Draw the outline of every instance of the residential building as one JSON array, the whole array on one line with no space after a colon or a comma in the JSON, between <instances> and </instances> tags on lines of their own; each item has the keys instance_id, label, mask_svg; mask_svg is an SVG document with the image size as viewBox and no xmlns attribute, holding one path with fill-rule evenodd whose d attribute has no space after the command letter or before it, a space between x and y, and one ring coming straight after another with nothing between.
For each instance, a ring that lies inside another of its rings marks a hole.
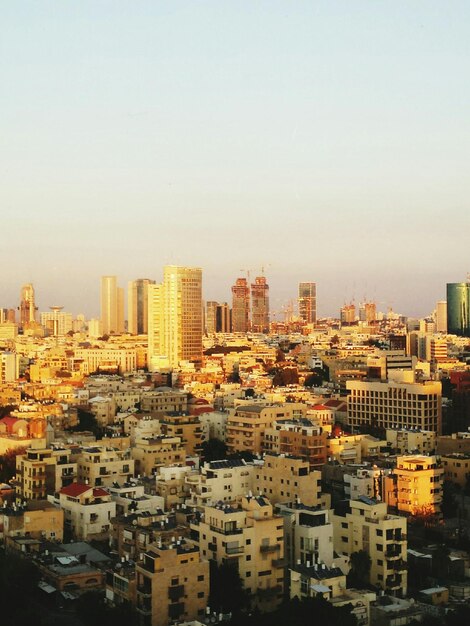
<instances>
[{"instance_id":1,"label":"residential building","mask_svg":"<svg viewBox=\"0 0 470 626\"><path fill-rule=\"evenodd\" d=\"M396 467L390 476L385 479L385 500L389 506L394 507L400 512L412 515L440 515L443 489L444 469L440 464L436 456L411 455L397 457Z\"/></svg>"},{"instance_id":2,"label":"residential building","mask_svg":"<svg viewBox=\"0 0 470 626\"><path fill-rule=\"evenodd\" d=\"M131 455L135 462L135 469L136 473L149 476L156 473L161 466L184 465L186 460L186 448L180 436L172 436L158 435L137 439L134 446L131 450Z\"/></svg>"},{"instance_id":3,"label":"residential building","mask_svg":"<svg viewBox=\"0 0 470 626\"><path fill-rule=\"evenodd\" d=\"M167 412L164 417L160 420L161 433L168 437L179 436L184 444L187 456L192 456L200 454L203 440L203 432L201 424L198 417L194 415L182 414L175 412Z\"/></svg>"},{"instance_id":4,"label":"residential building","mask_svg":"<svg viewBox=\"0 0 470 626\"><path fill-rule=\"evenodd\" d=\"M3 530L4 545L8 546L8 537L27 537L33 539L63 541L64 517L64 512L59 508L46 500L35 500L22 503L9 505L5 504L0 510L0 526Z\"/></svg>"},{"instance_id":5,"label":"residential building","mask_svg":"<svg viewBox=\"0 0 470 626\"><path fill-rule=\"evenodd\" d=\"M75 539L81 540L100 539L108 539L112 518L116 516L116 503L112 501L110 493L105 489L80 483L74 483L61 489L58 500L60 507L64 512L65 526Z\"/></svg>"},{"instance_id":6,"label":"residential building","mask_svg":"<svg viewBox=\"0 0 470 626\"><path fill-rule=\"evenodd\" d=\"M191 522L192 535L198 543L202 557L215 560L218 564L231 563L238 569L244 588L250 593L253 605L263 610L274 609L283 599L284 579L284 532L282 518L273 514L273 508L268 499L262 496L248 497L243 497L240 506L227 504L204 507L204 516Z\"/></svg>"},{"instance_id":7,"label":"residential building","mask_svg":"<svg viewBox=\"0 0 470 626\"><path fill-rule=\"evenodd\" d=\"M470 453L455 453L453 454L446 454L441 457L442 466L444 471L444 480L448 481L460 486L462 489L466 488L469 483L470 473Z\"/></svg>"},{"instance_id":8,"label":"residential building","mask_svg":"<svg viewBox=\"0 0 470 626\"><path fill-rule=\"evenodd\" d=\"M254 473L258 468L252 464L240 459L205 462L198 472L187 473L185 479L187 489L191 497L186 501L189 505L201 508L206 505L213 506L219 502L233 503L240 500L252 490Z\"/></svg>"},{"instance_id":9,"label":"residential building","mask_svg":"<svg viewBox=\"0 0 470 626\"><path fill-rule=\"evenodd\" d=\"M94 487L111 487L115 482L122 483L126 482L130 477L134 475L134 460L132 459L128 450L121 450L104 446L92 446L94 447L83 448L77 459L77 463L78 481Z\"/></svg>"},{"instance_id":10,"label":"residential building","mask_svg":"<svg viewBox=\"0 0 470 626\"><path fill-rule=\"evenodd\" d=\"M226 442L230 452L246 450L259 455L263 450L265 430L273 427L274 422L283 419L291 419L295 416L304 416L306 411L306 405L301 405L294 403L284 403L286 404L273 405L253 404L241 405L229 411L229 415L227 421L227 431Z\"/></svg>"},{"instance_id":11,"label":"residential building","mask_svg":"<svg viewBox=\"0 0 470 626\"><path fill-rule=\"evenodd\" d=\"M188 496L190 491L189 487L186 481L186 477L192 470L191 466L178 466L173 465L169 466L161 466L157 469L157 473L155 479L155 493L164 499L164 510L167 511L174 508L177 505L183 504Z\"/></svg>"},{"instance_id":12,"label":"residential building","mask_svg":"<svg viewBox=\"0 0 470 626\"><path fill-rule=\"evenodd\" d=\"M283 420L275 421L272 428L266 428L264 436L264 442L263 446L265 451L292 455L301 457L308 461L311 469L320 469L326 461L327 455L327 432L322 427L317 425L309 419L303 418L300 420Z\"/></svg>"},{"instance_id":13,"label":"residential building","mask_svg":"<svg viewBox=\"0 0 470 626\"><path fill-rule=\"evenodd\" d=\"M424 454L430 454L434 452L436 448L437 437L435 431L426 431L416 428L390 428L386 430L386 436L387 444L399 454L405 454L417 452Z\"/></svg>"},{"instance_id":14,"label":"residential building","mask_svg":"<svg viewBox=\"0 0 470 626\"><path fill-rule=\"evenodd\" d=\"M407 590L407 537L406 533L407 523L406 518L387 514L387 504L361 495L357 500L350 500L346 505L342 504L336 508L332 517L334 529L334 550L339 554L350 555L354 552L365 550L371 558L370 583L382 589L387 593L398 597L406 596Z\"/></svg>"},{"instance_id":15,"label":"residential building","mask_svg":"<svg viewBox=\"0 0 470 626\"><path fill-rule=\"evenodd\" d=\"M321 472L310 469L309 463L301 458L285 454L265 453L264 458L264 463L255 465L254 480L254 488L259 494L268 498L273 505L279 502L292 502L298 500L309 506L316 506L322 502L321 485Z\"/></svg>"},{"instance_id":16,"label":"residential building","mask_svg":"<svg viewBox=\"0 0 470 626\"><path fill-rule=\"evenodd\" d=\"M161 387L151 391L144 391L141 396L141 411L145 413L149 413L188 412L188 394L176 389L174 390L167 387Z\"/></svg>"},{"instance_id":17,"label":"residential building","mask_svg":"<svg viewBox=\"0 0 470 626\"><path fill-rule=\"evenodd\" d=\"M146 626L166 626L171 622L196 619L204 617L209 595L209 564L207 560L202 560L197 547L182 539L167 546L156 544L151 545L143 555L143 559L136 564L137 582L137 610L141 617L141 625Z\"/></svg>"}]
</instances>

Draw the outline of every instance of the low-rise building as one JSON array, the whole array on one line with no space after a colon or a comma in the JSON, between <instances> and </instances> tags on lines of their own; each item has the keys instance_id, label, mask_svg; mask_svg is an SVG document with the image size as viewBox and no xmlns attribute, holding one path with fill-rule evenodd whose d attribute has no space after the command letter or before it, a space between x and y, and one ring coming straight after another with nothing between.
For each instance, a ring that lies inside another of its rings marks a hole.
<instances>
[{"instance_id":1,"label":"low-rise building","mask_svg":"<svg viewBox=\"0 0 470 626\"><path fill-rule=\"evenodd\" d=\"M137 474L149 475L156 474L159 468L163 466L185 465L186 459L186 450L184 444L180 436L170 436L160 435L151 437L141 438L136 440L135 445L131 450L131 455L135 462L135 470Z\"/></svg>"},{"instance_id":2,"label":"low-rise building","mask_svg":"<svg viewBox=\"0 0 470 626\"><path fill-rule=\"evenodd\" d=\"M219 502L232 502L239 501L252 490L254 472L259 468L252 463L248 463L240 459L205 462L199 472L188 473L185 479L190 498L186 501L189 505L201 508L207 505L214 505Z\"/></svg>"},{"instance_id":3,"label":"low-rise building","mask_svg":"<svg viewBox=\"0 0 470 626\"><path fill-rule=\"evenodd\" d=\"M64 512L65 527L75 539L84 540L107 538L111 527L111 518L116 517L116 503L112 501L110 493L102 488L79 483L74 483L61 489L58 499L60 507Z\"/></svg>"},{"instance_id":4,"label":"low-rise building","mask_svg":"<svg viewBox=\"0 0 470 626\"><path fill-rule=\"evenodd\" d=\"M128 450L120 450L116 448L107 446L95 446L83 449L77 459L78 481L83 483L87 482L90 486L110 487L114 482L126 482L130 477L134 475L134 460L131 458Z\"/></svg>"},{"instance_id":5,"label":"low-rise building","mask_svg":"<svg viewBox=\"0 0 470 626\"><path fill-rule=\"evenodd\" d=\"M34 539L63 541L64 519L64 512L59 508L46 500L34 500L20 504L11 504L0 509L0 526L3 530L3 535L4 543L8 546L8 539L12 537L25 537Z\"/></svg>"},{"instance_id":6,"label":"low-rise building","mask_svg":"<svg viewBox=\"0 0 470 626\"><path fill-rule=\"evenodd\" d=\"M265 429L264 442L263 447L266 452L285 453L295 456L302 457L308 461L312 469L321 469L322 465L326 462L327 452L327 432L320 426L308 419L304 418L300 420L282 420L274 422L273 427Z\"/></svg>"}]
</instances>

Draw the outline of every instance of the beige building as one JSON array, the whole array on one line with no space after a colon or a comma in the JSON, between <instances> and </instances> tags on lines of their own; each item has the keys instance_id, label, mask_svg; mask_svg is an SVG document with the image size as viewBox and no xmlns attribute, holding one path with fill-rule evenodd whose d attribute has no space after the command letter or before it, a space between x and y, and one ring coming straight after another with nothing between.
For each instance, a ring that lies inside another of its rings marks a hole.
<instances>
[{"instance_id":1,"label":"beige building","mask_svg":"<svg viewBox=\"0 0 470 626\"><path fill-rule=\"evenodd\" d=\"M111 525L111 518L116 517L116 503L112 501L110 493L101 487L94 487L84 484L74 483L60 490L59 497L59 505L64 512L65 526L77 540L104 539L108 538Z\"/></svg>"},{"instance_id":2,"label":"beige building","mask_svg":"<svg viewBox=\"0 0 470 626\"><path fill-rule=\"evenodd\" d=\"M387 442L394 450L400 454L406 454L416 452L423 454L429 454L434 452L436 448L436 443L437 439L436 432L432 431L425 431L418 429L404 428L396 429L392 428L386 430L386 438Z\"/></svg>"},{"instance_id":3,"label":"beige building","mask_svg":"<svg viewBox=\"0 0 470 626\"><path fill-rule=\"evenodd\" d=\"M109 346L101 348L74 348L73 362L81 362L81 370L83 374L91 374L98 371L105 372L118 372L122 374L135 371L137 368L137 355L136 348L122 348L118 346L113 347Z\"/></svg>"},{"instance_id":4,"label":"beige building","mask_svg":"<svg viewBox=\"0 0 470 626\"><path fill-rule=\"evenodd\" d=\"M209 595L209 562L200 558L199 549L182 539L168 546L154 544L144 553L143 558L136 566L137 580L137 610L141 617L141 623L145 626L166 626L170 623L178 621L189 621L204 617Z\"/></svg>"},{"instance_id":5,"label":"beige building","mask_svg":"<svg viewBox=\"0 0 470 626\"><path fill-rule=\"evenodd\" d=\"M321 469L322 465L326 462L327 454L327 432L322 427L315 424L306 418L299 420L281 420L274 422L273 427L265 429L264 442L264 448L265 452L286 453L295 456L299 456L308 461L309 464L312 469Z\"/></svg>"},{"instance_id":6,"label":"beige building","mask_svg":"<svg viewBox=\"0 0 470 626\"><path fill-rule=\"evenodd\" d=\"M470 473L470 454L455 453L453 454L443 455L441 458L442 466L444 470L444 479L458 485L462 488L466 487Z\"/></svg>"},{"instance_id":7,"label":"beige building","mask_svg":"<svg viewBox=\"0 0 470 626\"><path fill-rule=\"evenodd\" d=\"M186 460L186 450L184 444L179 436L168 437L164 435L137 439L134 446L131 450L131 455L135 462L135 473L149 476L157 472L158 468L165 466L184 465Z\"/></svg>"},{"instance_id":8,"label":"beige building","mask_svg":"<svg viewBox=\"0 0 470 626\"><path fill-rule=\"evenodd\" d=\"M374 382L347 381L346 386L349 391L348 402L348 424L353 427L365 425L377 426L385 429L392 428L419 428L423 430L432 430L439 434L441 430L441 383L432 381L423 383Z\"/></svg>"},{"instance_id":9,"label":"beige building","mask_svg":"<svg viewBox=\"0 0 470 626\"><path fill-rule=\"evenodd\" d=\"M77 477L77 465L70 449L57 447L51 448L46 448L44 438L31 441L31 446L26 450L25 454L17 455L16 460L16 489L18 498L28 500L45 500L47 496L55 494L62 488L72 483Z\"/></svg>"},{"instance_id":10,"label":"beige building","mask_svg":"<svg viewBox=\"0 0 470 626\"><path fill-rule=\"evenodd\" d=\"M322 502L321 485L321 471L311 470L308 462L298 457L282 454L267 453L264 457L264 464L255 466L253 489L260 494L268 498L273 505L279 502L292 502L298 500L309 506L317 506Z\"/></svg>"},{"instance_id":11,"label":"beige building","mask_svg":"<svg viewBox=\"0 0 470 626\"><path fill-rule=\"evenodd\" d=\"M240 574L244 588L249 592L254 606L258 606L262 610L274 609L283 599L284 579L284 532L282 518L273 514L273 508L268 499L262 496L243 498L240 506L226 504L213 507L208 506L204 507L204 514L199 521L195 520L191 524L192 533L199 545L200 552L203 558L213 559L219 564L232 562Z\"/></svg>"},{"instance_id":12,"label":"beige building","mask_svg":"<svg viewBox=\"0 0 470 626\"><path fill-rule=\"evenodd\" d=\"M78 481L93 486L98 486L107 487L112 486L114 482L122 483L127 481L129 477L134 476L134 460L131 458L128 450L121 450L109 447L101 446L95 446L83 449L77 459L77 463Z\"/></svg>"},{"instance_id":13,"label":"beige building","mask_svg":"<svg viewBox=\"0 0 470 626\"><path fill-rule=\"evenodd\" d=\"M188 412L188 394L179 390L175 390L167 387L163 387L150 391L143 391L141 398L141 411L147 413Z\"/></svg>"},{"instance_id":14,"label":"beige building","mask_svg":"<svg viewBox=\"0 0 470 626\"><path fill-rule=\"evenodd\" d=\"M164 499L164 510L166 511L184 503L190 492L190 488L185 479L191 471L191 466L162 466L157 469L157 473L155 479L155 493Z\"/></svg>"},{"instance_id":15,"label":"beige building","mask_svg":"<svg viewBox=\"0 0 470 626\"><path fill-rule=\"evenodd\" d=\"M13 504L10 506L4 506L0 511L0 525L3 529L3 533L4 543L7 543L9 537L27 537L33 539L39 539L63 541L64 518L64 514L62 510L46 500L36 500L21 504Z\"/></svg>"},{"instance_id":16,"label":"beige building","mask_svg":"<svg viewBox=\"0 0 470 626\"><path fill-rule=\"evenodd\" d=\"M187 504L200 508L207 506L213 506L219 502L229 503L239 501L252 490L254 473L258 469L252 464L239 459L205 462L199 471L186 474L186 487L190 495Z\"/></svg>"},{"instance_id":17,"label":"beige building","mask_svg":"<svg viewBox=\"0 0 470 626\"><path fill-rule=\"evenodd\" d=\"M387 503L362 496L356 500L349 500L349 506L336 509L332 517L334 529L334 548L337 553L349 555L360 550L366 551L371 558L370 583L379 587L391 595L406 596L407 590L407 538L406 534L407 524L406 518L387 514Z\"/></svg>"},{"instance_id":18,"label":"beige building","mask_svg":"<svg viewBox=\"0 0 470 626\"><path fill-rule=\"evenodd\" d=\"M305 415L307 406L294 403L284 403L286 404L273 405L253 404L241 405L229 411L229 415L227 421L227 431L226 442L230 453L233 452L247 450L258 455L263 451L265 431L269 428L273 428L274 422L281 420L288 420L294 417Z\"/></svg>"},{"instance_id":19,"label":"beige building","mask_svg":"<svg viewBox=\"0 0 470 626\"><path fill-rule=\"evenodd\" d=\"M148 317L149 333L148 368L153 370L166 365L173 367L178 366L181 361L200 361L202 357L202 337L203 333L202 310L202 272L200 268L169 266L165 266L163 284L149 285L148 289L149 311Z\"/></svg>"},{"instance_id":20,"label":"beige building","mask_svg":"<svg viewBox=\"0 0 470 626\"><path fill-rule=\"evenodd\" d=\"M137 279L128 283L128 332L136 335L147 334L148 330L148 286L156 282L149 279Z\"/></svg>"},{"instance_id":21,"label":"beige building","mask_svg":"<svg viewBox=\"0 0 470 626\"><path fill-rule=\"evenodd\" d=\"M114 333L118 334L124 332L124 293L122 288L118 287L116 276L103 276L101 279L101 320L103 333L107 335Z\"/></svg>"},{"instance_id":22,"label":"beige building","mask_svg":"<svg viewBox=\"0 0 470 626\"><path fill-rule=\"evenodd\" d=\"M397 457L397 464L391 475L385 478L385 490L384 497L389 506L395 507L400 512L415 515L425 514L440 515L441 509L444 474L444 469L438 461L437 456L410 455Z\"/></svg>"},{"instance_id":23,"label":"beige building","mask_svg":"<svg viewBox=\"0 0 470 626\"><path fill-rule=\"evenodd\" d=\"M177 413L167 413L160 421L161 430L162 434L168 437L172 437L176 436L180 437L185 447L187 456L192 456L200 454L203 437L203 433L201 424L197 416Z\"/></svg>"}]
</instances>

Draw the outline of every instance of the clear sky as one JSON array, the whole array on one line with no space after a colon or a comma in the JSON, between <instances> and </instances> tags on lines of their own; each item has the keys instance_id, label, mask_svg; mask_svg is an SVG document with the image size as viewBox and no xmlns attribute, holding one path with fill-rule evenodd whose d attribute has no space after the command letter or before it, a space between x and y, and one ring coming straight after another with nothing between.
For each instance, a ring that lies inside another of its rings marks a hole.
<instances>
[{"instance_id":1,"label":"clear sky","mask_svg":"<svg viewBox=\"0 0 470 626\"><path fill-rule=\"evenodd\" d=\"M164 263L195 265L204 268L204 298L228 300L230 285L243 268L255 273L264 265L270 284L273 310L295 295L299 280L317 281L319 314L336 314L345 300L367 297L408 315L426 315L445 294L445 283L463 280L470 269L470 3L466 0L369 0L277 1L79 0L0 2L0 225L2 237L0 306L17 306L21 284L33 281L41 310L58 303L73 313L99 314L99 276L116 273L122 285L137 277L161 278Z\"/></svg>"}]
</instances>

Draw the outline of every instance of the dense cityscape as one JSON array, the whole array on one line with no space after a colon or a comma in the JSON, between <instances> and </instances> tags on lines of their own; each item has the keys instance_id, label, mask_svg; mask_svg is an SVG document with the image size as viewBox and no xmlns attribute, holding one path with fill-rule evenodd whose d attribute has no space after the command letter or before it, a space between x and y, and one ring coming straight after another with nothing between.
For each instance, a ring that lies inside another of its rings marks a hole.
<instances>
[{"instance_id":1,"label":"dense cityscape","mask_svg":"<svg viewBox=\"0 0 470 626\"><path fill-rule=\"evenodd\" d=\"M164 266L162 283L147 278L130 281L125 292L115 276L102 276L99 320L69 313L58 305L40 313L33 283L21 286L18 303L1 309L0 449L2 568L9 572L2 593L10 595L27 592L32 601L26 607L5 603L8 623L37 623L179 625L219 623L248 624L307 623L311 610L334 624L375 626L468 619L470 588L470 536L468 530L470 498L470 282L448 283L445 297L426 318L416 319L388 310L380 313L373 301L343 304L336 318L318 318L316 282L299 282L297 299L272 320L267 275L236 277L227 302L203 301L201 268Z\"/></svg>"}]
</instances>

